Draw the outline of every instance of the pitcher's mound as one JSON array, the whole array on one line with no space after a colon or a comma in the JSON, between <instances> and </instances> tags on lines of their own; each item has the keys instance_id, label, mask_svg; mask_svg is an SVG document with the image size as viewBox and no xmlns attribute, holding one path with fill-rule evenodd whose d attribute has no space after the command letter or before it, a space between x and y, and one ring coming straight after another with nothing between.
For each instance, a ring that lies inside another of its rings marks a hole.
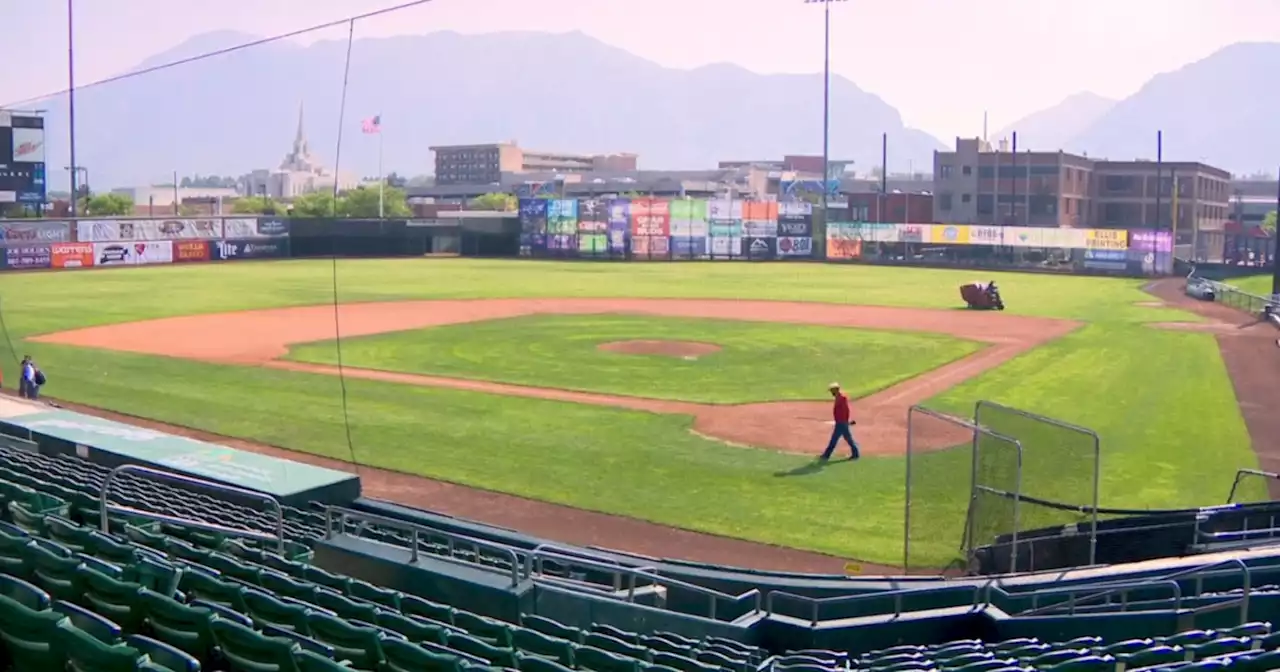
<instances>
[{"instance_id":1,"label":"pitcher's mound","mask_svg":"<svg viewBox=\"0 0 1280 672\"><path fill-rule=\"evenodd\" d=\"M694 360L706 355L712 354L721 350L719 345L708 343L681 341L657 340L629 340L602 344L598 346L600 350L610 352L633 355L653 355Z\"/></svg>"}]
</instances>

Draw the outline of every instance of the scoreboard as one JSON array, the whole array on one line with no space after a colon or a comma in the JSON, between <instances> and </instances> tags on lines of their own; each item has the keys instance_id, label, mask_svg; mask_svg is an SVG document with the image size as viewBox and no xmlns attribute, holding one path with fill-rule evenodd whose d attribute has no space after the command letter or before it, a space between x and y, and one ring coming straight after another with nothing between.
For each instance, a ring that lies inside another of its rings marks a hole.
<instances>
[{"instance_id":1,"label":"scoreboard","mask_svg":"<svg viewBox=\"0 0 1280 672\"><path fill-rule=\"evenodd\" d=\"M43 204L47 199L44 130L44 119L37 116L27 116L0 111L0 203Z\"/></svg>"}]
</instances>

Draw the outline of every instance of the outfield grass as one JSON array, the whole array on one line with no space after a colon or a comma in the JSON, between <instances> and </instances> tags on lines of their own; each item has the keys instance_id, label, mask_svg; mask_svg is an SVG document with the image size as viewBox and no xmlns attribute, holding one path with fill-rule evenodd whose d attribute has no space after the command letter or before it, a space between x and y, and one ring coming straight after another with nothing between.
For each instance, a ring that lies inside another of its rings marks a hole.
<instances>
[{"instance_id":1,"label":"outfield grass","mask_svg":"<svg viewBox=\"0 0 1280 672\"><path fill-rule=\"evenodd\" d=\"M827 398L826 381L840 381L852 398L863 397L980 350L981 344L944 335L755 322L600 314L596 315L535 315L342 339L342 361L348 366L494 381L534 386L707 403L742 403ZM659 355L644 356L599 350L599 345L634 340L692 341L720 345L722 350L691 360ZM292 347L289 359L336 365L337 351L332 340Z\"/></svg>"},{"instance_id":2,"label":"outfield grass","mask_svg":"<svg viewBox=\"0 0 1280 672\"><path fill-rule=\"evenodd\" d=\"M1273 277L1270 273L1266 274L1250 276L1233 279L1229 279L1223 282L1234 285L1246 292L1259 296L1269 296L1272 292L1272 287Z\"/></svg>"},{"instance_id":3,"label":"outfield grass","mask_svg":"<svg viewBox=\"0 0 1280 672\"><path fill-rule=\"evenodd\" d=\"M689 418L513 398L348 380L353 437L359 462L699 530L892 563L901 558L903 460L869 459L783 477L806 464L804 457L730 447L689 434ZM931 402L960 413L982 397L1088 425L1103 434L1103 504L1134 507L1202 505L1222 502L1234 468L1257 464L1211 335L1151 330L1138 322L1193 319L1180 311L1141 307L1140 280L983 273L1001 284L1013 312L1083 320L1091 325L979 377ZM182 314L332 302L329 262L304 261L5 275L1 313L17 348L34 353L49 374L48 394L87 404L334 457L347 458L337 379L275 370L221 367L180 360L21 342L23 336L89 325ZM339 298L344 301L501 296L637 296L781 299L950 308L958 303L954 286L975 278L970 272L798 264L616 264L419 260L338 262ZM913 465L927 482L942 484L924 532L949 554L964 505L947 487L965 467L950 453L936 453ZM1029 463L1027 477L1064 496L1075 494L1076 466L1050 460Z\"/></svg>"}]
</instances>

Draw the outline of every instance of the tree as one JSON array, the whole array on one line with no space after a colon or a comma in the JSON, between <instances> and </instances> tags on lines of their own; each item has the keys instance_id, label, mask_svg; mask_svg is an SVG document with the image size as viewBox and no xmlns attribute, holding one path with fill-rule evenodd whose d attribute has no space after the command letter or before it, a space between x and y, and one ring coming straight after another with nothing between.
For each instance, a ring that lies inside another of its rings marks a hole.
<instances>
[{"instance_id":1,"label":"tree","mask_svg":"<svg viewBox=\"0 0 1280 672\"><path fill-rule=\"evenodd\" d=\"M283 206L270 198L262 196L251 196L237 199L231 203L231 212L235 214L256 214L275 215L278 210L284 210Z\"/></svg>"},{"instance_id":2,"label":"tree","mask_svg":"<svg viewBox=\"0 0 1280 672\"><path fill-rule=\"evenodd\" d=\"M375 218L379 216L379 190L376 185L372 187L362 186L342 194L338 204L339 216L362 218ZM387 218L401 218L408 217L412 214L407 206L405 192L401 189L388 186L382 190L383 216Z\"/></svg>"},{"instance_id":3,"label":"tree","mask_svg":"<svg viewBox=\"0 0 1280 672\"><path fill-rule=\"evenodd\" d=\"M486 194L471 200L468 206L472 209L478 210L501 211L515 211L518 201L515 196L505 193L496 192Z\"/></svg>"},{"instance_id":4,"label":"tree","mask_svg":"<svg viewBox=\"0 0 1280 672\"><path fill-rule=\"evenodd\" d=\"M1277 227L1277 211L1272 211L1267 214L1262 223L1262 228L1270 233L1275 234Z\"/></svg>"},{"instance_id":5,"label":"tree","mask_svg":"<svg viewBox=\"0 0 1280 672\"><path fill-rule=\"evenodd\" d=\"M292 215L298 217L330 217L335 215L333 194L327 190L321 190L304 194L294 199L292 206Z\"/></svg>"},{"instance_id":6,"label":"tree","mask_svg":"<svg viewBox=\"0 0 1280 672\"><path fill-rule=\"evenodd\" d=\"M402 189L408 186L409 180L394 171L385 176L384 180L387 186Z\"/></svg>"},{"instance_id":7,"label":"tree","mask_svg":"<svg viewBox=\"0 0 1280 672\"><path fill-rule=\"evenodd\" d=\"M131 199L123 195L111 193L92 195L80 200L79 207L79 212L84 215L95 216L117 216L130 215L134 213L134 204Z\"/></svg>"}]
</instances>

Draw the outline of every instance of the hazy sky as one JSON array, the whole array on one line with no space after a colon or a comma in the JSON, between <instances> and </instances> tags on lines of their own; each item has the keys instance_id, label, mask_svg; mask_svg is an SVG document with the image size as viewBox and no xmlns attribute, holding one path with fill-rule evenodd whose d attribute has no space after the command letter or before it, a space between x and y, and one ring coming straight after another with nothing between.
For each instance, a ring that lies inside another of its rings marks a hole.
<instances>
[{"instance_id":1,"label":"hazy sky","mask_svg":"<svg viewBox=\"0 0 1280 672\"><path fill-rule=\"evenodd\" d=\"M1134 93L1149 77L1199 59L1228 44L1241 41L1280 41L1280 0L845 0L832 4L832 68L901 110L907 124L928 131L948 143L953 136L980 134L983 110L989 111L992 130L1082 90L1118 98ZM822 7L797 0L435 0L426 5L360 23L357 36L386 36L449 29L469 33L509 30L567 31L576 29L664 65L683 68L727 60L758 72L817 72L822 64ZM230 29L269 35L396 4L396 0L76 0L77 80L83 83L116 73L199 32ZM0 0L6 32L0 51L0 105L66 87L66 3L61 0ZM345 37L341 29L313 34L315 40Z\"/></svg>"}]
</instances>

